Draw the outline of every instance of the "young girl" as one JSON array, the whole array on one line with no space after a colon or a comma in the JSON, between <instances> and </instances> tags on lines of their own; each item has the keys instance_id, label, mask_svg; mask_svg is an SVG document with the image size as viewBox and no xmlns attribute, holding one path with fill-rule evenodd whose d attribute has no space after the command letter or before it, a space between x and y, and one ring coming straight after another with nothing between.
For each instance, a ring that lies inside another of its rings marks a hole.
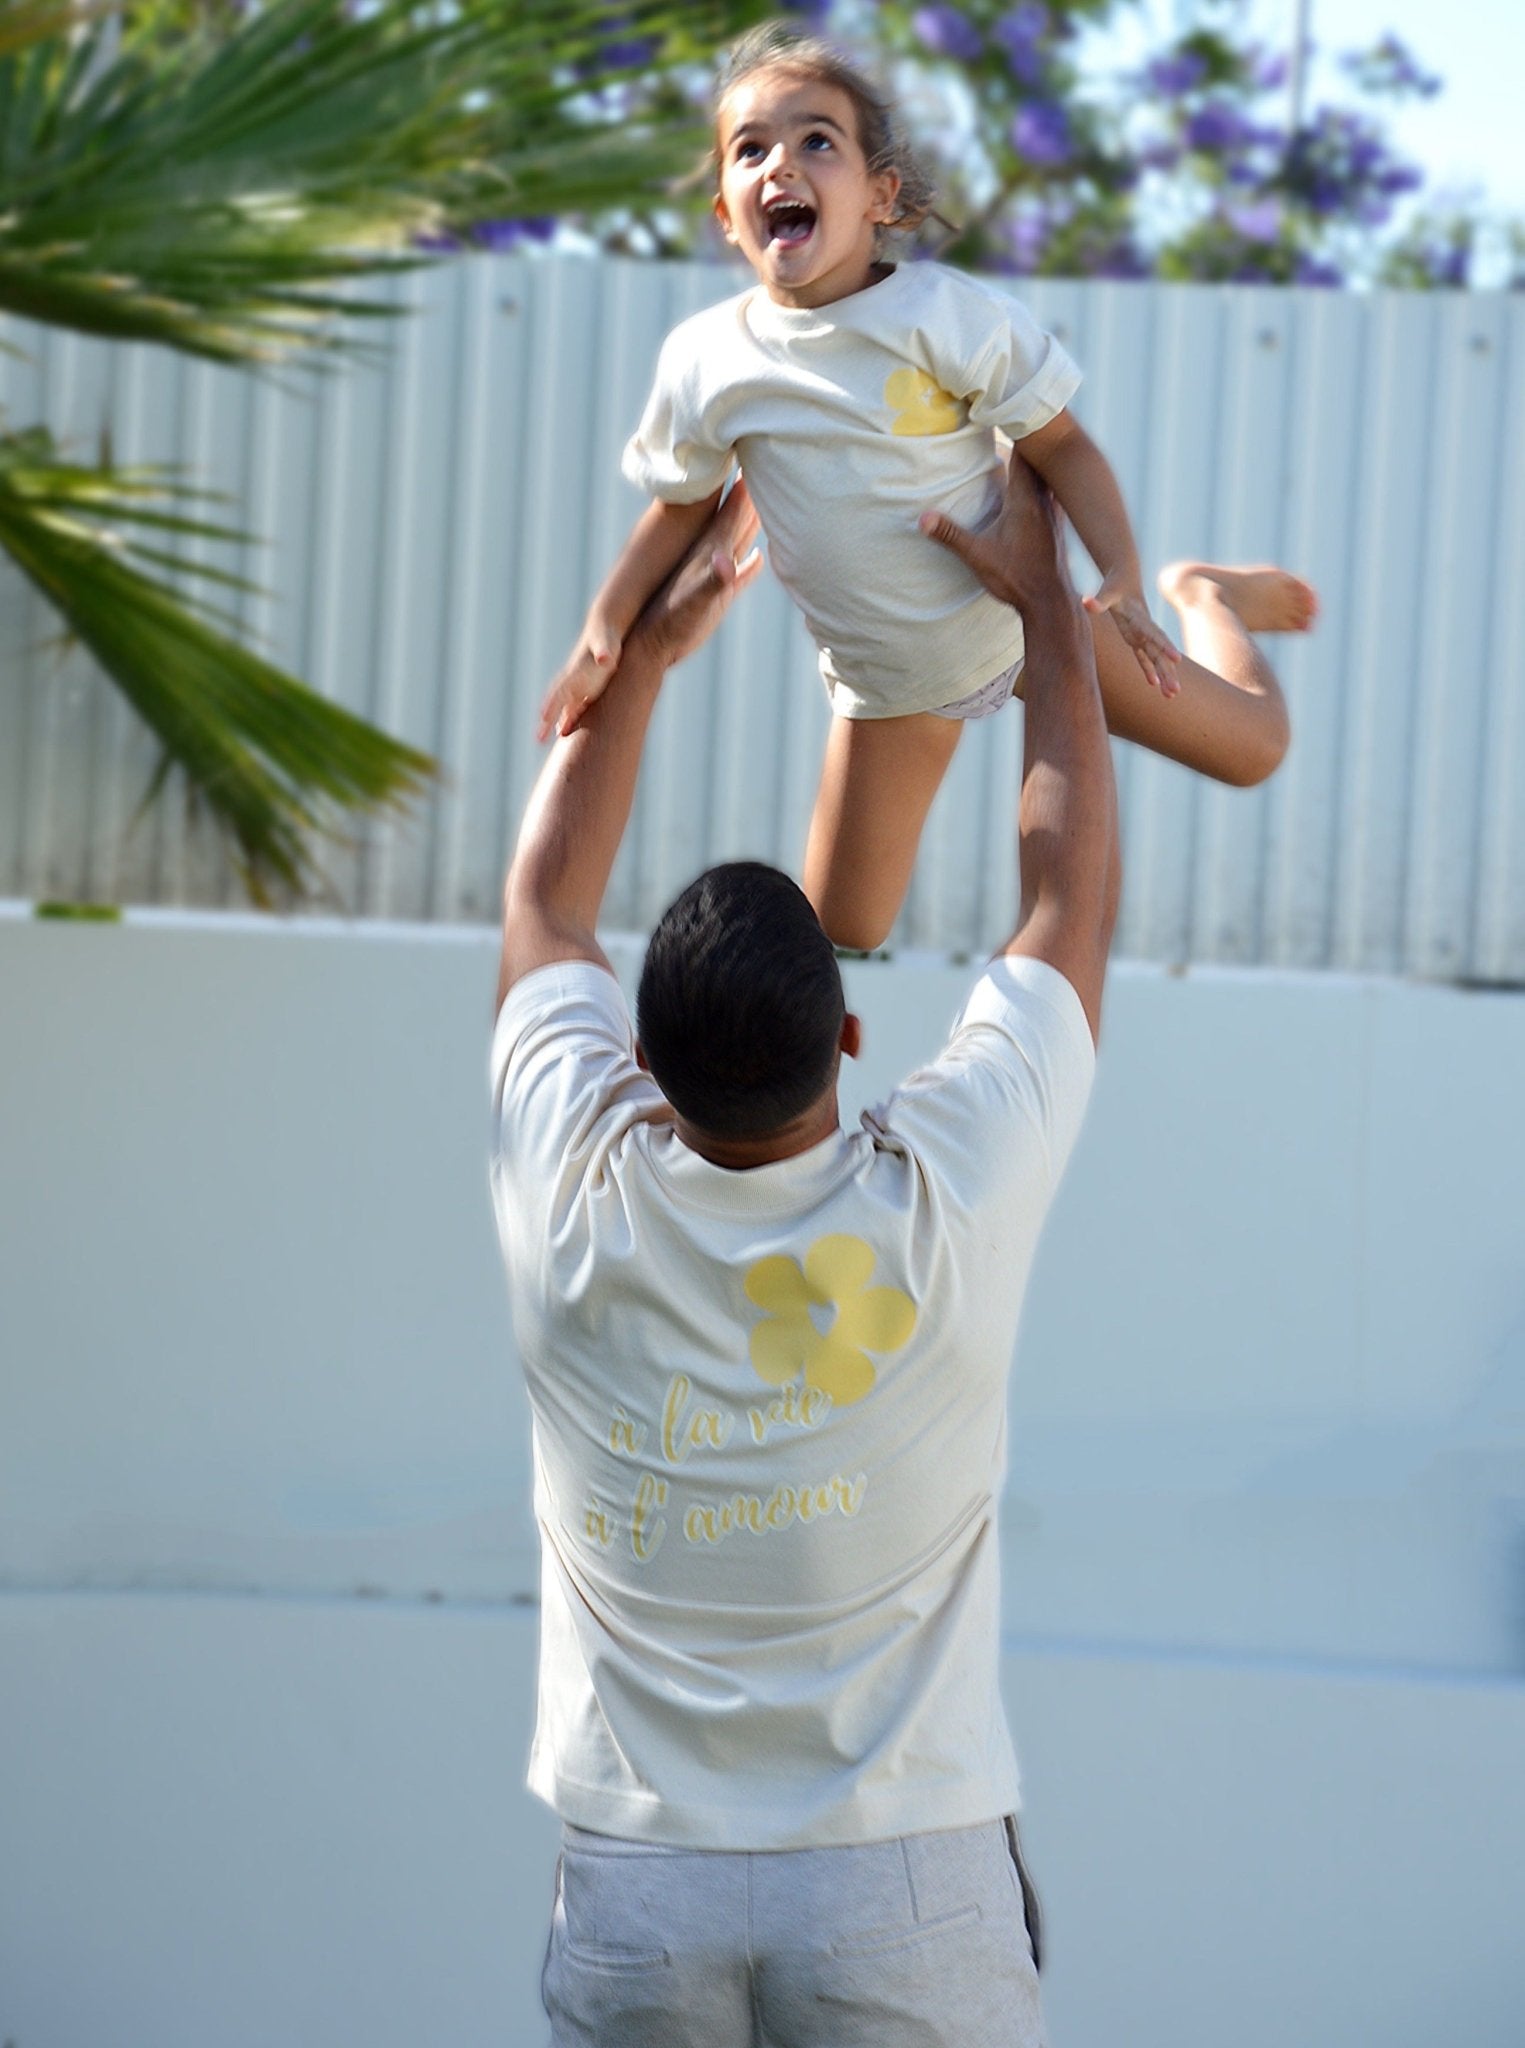
<instances>
[{"instance_id":1,"label":"young girl","mask_svg":"<svg viewBox=\"0 0 1525 2048\"><path fill-rule=\"evenodd\" d=\"M739 459L780 576L816 640L834 717L805 860L804 886L828 933L840 946L871 949L885 938L903 902L923 824L966 719L997 709L1020 685L1022 634L1016 614L992 600L939 538L939 513L975 529L995 514L1003 478L996 433L1004 434L1056 495L1103 577L1090 609L1109 729L1228 783L1261 781L1278 763L1288 739L1281 691L1248 635L1255 630L1306 630L1317 607L1310 587L1282 571L1178 563L1159 582L1182 617L1186 659L1150 620L1128 517L1109 464L1066 409L1080 376L1064 350L1007 295L936 263L881 263L883 233L917 226L930 210L931 188L898 133L888 101L831 45L778 26L753 32L734 51L716 100L717 217L761 287L686 320L666 340L647 412L625 455L625 473L654 496L588 613L580 639L541 706L540 736L569 731L614 675L623 635L702 530Z\"/></svg>"}]
</instances>

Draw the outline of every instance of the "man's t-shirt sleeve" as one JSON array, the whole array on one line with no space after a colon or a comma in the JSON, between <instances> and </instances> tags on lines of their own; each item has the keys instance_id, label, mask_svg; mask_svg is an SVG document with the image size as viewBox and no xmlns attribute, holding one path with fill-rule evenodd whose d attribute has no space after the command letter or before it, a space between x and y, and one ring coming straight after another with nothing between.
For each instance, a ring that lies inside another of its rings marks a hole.
<instances>
[{"instance_id":1,"label":"man's t-shirt sleeve","mask_svg":"<svg viewBox=\"0 0 1525 2048\"><path fill-rule=\"evenodd\" d=\"M910 1077L870 1123L917 1154L959 1204L992 1213L1007 1205L1028 1213L1046 1206L1063 1172L1081 1127L1094 1074L1095 1047L1078 993L1058 969L1033 958L1002 956L992 963L971 993L939 1058Z\"/></svg>"},{"instance_id":2,"label":"man's t-shirt sleeve","mask_svg":"<svg viewBox=\"0 0 1525 2048\"><path fill-rule=\"evenodd\" d=\"M618 984L608 971L588 961L562 961L528 974L512 987L499 1013L492 1041L493 1189L500 1237L510 1266L540 1267L552 1236L577 1235L574 1212L586 1201L604 1163L633 1126L666 1113L660 1092L635 1061L628 1009Z\"/></svg>"}]
</instances>

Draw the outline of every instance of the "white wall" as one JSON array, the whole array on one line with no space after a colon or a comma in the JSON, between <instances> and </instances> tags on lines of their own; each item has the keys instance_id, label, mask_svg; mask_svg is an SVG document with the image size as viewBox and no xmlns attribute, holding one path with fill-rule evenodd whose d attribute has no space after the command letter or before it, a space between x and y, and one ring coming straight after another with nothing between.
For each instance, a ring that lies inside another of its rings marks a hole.
<instances>
[{"instance_id":1,"label":"white wall","mask_svg":"<svg viewBox=\"0 0 1525 2048\"><path fill-rule=\"evenodd\" d=\"M522 1792L535 1620L524 1419L486 1201L484 1069L495 947L486 931L158 921L86 928L0 917L0 2038L30 2048L538 2042L535 1992L555 1828ZM1518 2048L1525 1991L1525 1283L1525 998L1366 981L1119 969L1093 1114L1041 1253L1016 1371L1006 1546L1006 1682L1028 1779L1029 1834L1052 1918L1051 2012L1058 2048L1280 2048L1286 2040ZM869 1034L860 1101L936 1043L968 973L914 960L851 970Z\"/></svg>"}]
</instances>

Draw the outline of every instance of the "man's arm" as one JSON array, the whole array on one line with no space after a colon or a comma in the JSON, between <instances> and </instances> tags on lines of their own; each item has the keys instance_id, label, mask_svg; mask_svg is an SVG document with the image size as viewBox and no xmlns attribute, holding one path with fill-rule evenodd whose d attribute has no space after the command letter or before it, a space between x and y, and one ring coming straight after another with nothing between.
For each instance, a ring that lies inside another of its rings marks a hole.
<instances>
[{"instance_id":1,"label":"man's arm","mask_svg":"<svg viewBox=\"0 0 1525 2048\"><path fill-rule=\"evenodd\" d=\"M540 708L536 737L541 741L572 731L615 674L625 637L645 604L679 565L717 510L720 492L693 503L671 504L657 499L641 516L589 610L575 648L548 688Z\"/></svg>"},{"instance_id":2,"label":"man's arm","mask_svg":"<svg viewBox=\"0 0 1525 2048\"><path fill-rule=\"evenodd\" d=\"M665 672L708 638L734 597L761 569L761 555L748 556L758 524L744 485L736 485L686 559L646 606L624 646L619 687L600 696L573 733L556 741L531 794L505 884L503 936L498 1006L516 981L539 967L570 958L608 964L595 936L598 916L629 816L645 736Z\"/></svg>"},{"instance_id":3,"label":"man's arm","mask_svg":"<svg viewBox=\"0 0 1525 2048\"><path fill-rule=\"evenodd\" d=\"M923 514L922 529L958 555L994 595L1021 612L1026 644L1024 762L1019 814L1020 905L1017 926L1003 952L1043 960L1064 974L1080 997L1094 1040L1099 1032L1102 991L1121 885L1115 782L1087 617L1069 577L1054 502L1019 456L1012 457L1003 509L991 528L973 535L942 514Z\"/></svg>"}]
</instances>

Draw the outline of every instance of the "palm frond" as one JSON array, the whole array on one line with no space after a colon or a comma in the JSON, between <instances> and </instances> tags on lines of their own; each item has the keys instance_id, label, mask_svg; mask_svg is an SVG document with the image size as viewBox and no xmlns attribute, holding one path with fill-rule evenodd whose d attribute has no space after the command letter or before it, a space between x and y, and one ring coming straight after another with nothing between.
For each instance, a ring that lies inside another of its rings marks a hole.
<instances>
[{"instance_id":1,"label":"palm frond","mask_svg":"<svg viewBox=\"0 0 1525 2048\"><path fill-rule=\"evenodd\" d=\"M319 876L311 847L315 836L338 837L345 816L399 806L422 790L436 770L430 759L328 701L219 629L223 616L205 596L182 594L153 570L174 560L163 548L137 539L135 528L234 543L243 536L220 523L173 508L206 495L189 491L168 471L150 468L85 468L60 460L50 436L41 428L0 437L0 544L116 682L159 741L163 757L150 796L171 767L179 767L226 837L252 897L264 904L275 890L302 894ZM178 564L222 587L249 587L232 572Z\"/></svg>"},{"instance_id":2,"label":"palm frond","mask_svg":"<svg viewBox=\"0 0 1525 2048\"><path fill-rule=\"evenodd\" d=\"M387 313L391 306L351 296L355 282L420 263L420 241L482 221L609 207L658 190L692 161L700 139L691 127L594 120L593 92L618 84L621 64L648 72L688 64L760 9L750 0L457 0L446 10L393 0L353 12L339 0L270 0L229 26L132 37L115 21L65 29L46 0L22 0L35 33L0 42L0 310L105 336L154 340L219 360L257 360L337 338L337 316Z\"/></svg>"}]
</instances>

